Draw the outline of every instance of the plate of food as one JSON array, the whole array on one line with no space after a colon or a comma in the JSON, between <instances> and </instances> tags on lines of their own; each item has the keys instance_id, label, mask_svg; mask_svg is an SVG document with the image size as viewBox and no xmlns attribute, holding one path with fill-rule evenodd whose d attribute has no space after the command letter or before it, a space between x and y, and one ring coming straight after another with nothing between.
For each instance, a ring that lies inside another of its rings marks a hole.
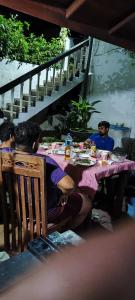
<instances>
[{"instance_id":1,"label":"plate of food","mask_svg":"<svg viewBox=\"0 0 135 300\"><path fill-rule=\"evenodd\" d=\"M40 143L39 148L43 148L43 149L47 150L49 147L48 143Z\"/></svg>"},{"instance_id":2,"label":"plate of food","mask_svg":"<svg viewBox=\"0 0 135 300\"><path fill-rule=\"evenodd\" d=\"M78 163L78 165L87 166L92 166L96 164L96 160L94 161L95 160L91 160L87 158L85 159L77 159L75 162L76 166Z\"/></svg>"},{"instance_id":3,"label":"plate of food","mask_svg":"<svg viewBox=\"0 0 135 300\"><path fill-rule=\"evenodd\" d=\"M76 153L80 153L81 151L81 149L79 148L73 148L73 152Z\"/></svg>"},{"instance_id":4,"label":"plate of food","mask_svg":"<svg viewBox=\"0 0 135 300\"><path fill-rule=\"evenodd\" d=\"M52 150L53 155L54 154L63 155L65 154L65 150L63 149L56 149Z\"/></svg>"}]
</instances>

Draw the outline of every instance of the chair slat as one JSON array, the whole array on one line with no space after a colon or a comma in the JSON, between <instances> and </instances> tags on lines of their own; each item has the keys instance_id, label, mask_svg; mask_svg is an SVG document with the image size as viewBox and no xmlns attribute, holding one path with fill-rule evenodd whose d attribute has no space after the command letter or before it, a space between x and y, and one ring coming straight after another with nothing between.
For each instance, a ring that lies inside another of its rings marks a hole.
<instances>
[{"instance_id":1,"label":"chair slat","mask_svg":"<svg viewBox=\"0 0 135 300\"><path fill-rule=\"evenodd\" d=\"M16 202L16 207L17 223L17 230L18 232L17 231L18 235L17 237L18 241L18 250L21 251L22 249L22 223L21 208L21 204L19 200L19 191L18 180L18 176L15 176L14 180L16 181L14 181L15 187L15 192L16 198L15 196Z\"/></svg>"},{"instance_id":2,"label":"chair slat","mask_svg":"<svg viewBox=\"0 0 135 300\"><path fill-rule=\"evenodd\" d=\"M34 186L35 200L35 204L36 220L36 226L37 236L40 237L41 231L40 226L41 228L40 223L41 223L40 220L40 205L39 192L39 188L38 179L36 178L34 178Z\"/></svg>"},{"instance_id":3,"label":"chair slat","mask_svg":"<svg viewBox=\"0 0 135 300\"><path fill-rule=\"evenodd\" d=\"M27 193L28 191L27 195L28 199L28 203L29 217L27 221L29 223L30 229L30 239L32 240L34 236L33 223L34 219L33 221L33 209L32 196L31 185L31 181L30 177L27 177Z\"/></svg>"},{"instance_id":4,"label":"chair slat","mask_svg":"<svg viewBox=\"0 0 135 300\"><path fill-rule=\"evenodd\" d=\"M26 246L25 245L27 241L27 221L26 210L25 195L24 179L24 176L21 175L20 178L20 185L21 189L20 193L21 197L22 211L22 222L23 226L22 224L23 229L22 238L22 248Z\"/></svg>"},{"instance_id":5,"label":"chair slat","mask_svg":"<svg viewBox=\"0 0 135 300\"><path fill-rule=\"evenodd\" d=\"M47 234L47 201L46 192L43 185L42 184L41 180L40 182L40 191L41 207L41 211L42 227L42 234L45 238ZM46 181L46 175L45 170L44 163L42 160L42 171L41 176L43 176L45 183Z\"/></svg>"},{"instance_id":6,"label":"chair slat","mask_svg":"<svg viewBox=\"0 0 135 300\"><path fill-rule=\"evenodd\" d=\"M7 204L6 193L4 189L3 183L3 179L2 172L0 172L0 204L2 211L3 220L4 226L4 244L6 249L8 249L10 247L9 234L9 224L8 219L9 221L8 216L8 208ZM1 169L1 164L0 165L0 171ZM1 152L0 154L1 156ZM1 162L1 158L0 161Z\"/></svg>"},{"instance_id":7,"label":"chair slat","mask_svg":"<svg viewBox=\"0 0 135 300\"><path fill-rule=\"evenodd\" d=\"M14 202L15 196L14 191L12 187L13 187L13 182L14 178L10 175L12 174L7 174L9 175L8 178L8 196L9 198L7 199L9 203L10 212L9 225L10 223L12 237L11 240L12 248L15 249L16 249L16 232L15 211L15 207Z\"/></svg>"}]
</instances>

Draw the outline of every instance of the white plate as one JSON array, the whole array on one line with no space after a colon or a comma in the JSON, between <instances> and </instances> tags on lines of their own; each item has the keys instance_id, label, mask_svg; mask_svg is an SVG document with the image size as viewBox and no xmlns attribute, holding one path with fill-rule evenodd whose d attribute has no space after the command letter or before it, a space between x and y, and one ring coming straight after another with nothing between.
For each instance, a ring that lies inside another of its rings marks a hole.
<instances>
[{"instance_id":1,"label":"white plate","mask_svg":"<svg viewBox=\"0 0 135 300\"><path fill-rule=\"evenodd\" d=\"M40 143L39 148L42 148L46 150L50 147L47 146L49 145L45 143L42 144L41 145Z\"/></svg>"},{"instance_id":2,"label":"white plate","mask_svg":"<svg viewBox=\"0 0 135 300\"><path fill-rule=\"evenodd\" d=\"M90 155L86 153L80 153L79 156L80 159L89 159L90 157Z\"/></svg>"},{"instance_id":3,"label":"white plate","mask_svg":"<svg viewBox=\"0 0 135 300\"><path fill-rule=\"evenodd\" d=\"M56 149L52 150L53 155L54 154L63 155L65 154L65 150L57 149Z\"/></svg>"}]
</instances>

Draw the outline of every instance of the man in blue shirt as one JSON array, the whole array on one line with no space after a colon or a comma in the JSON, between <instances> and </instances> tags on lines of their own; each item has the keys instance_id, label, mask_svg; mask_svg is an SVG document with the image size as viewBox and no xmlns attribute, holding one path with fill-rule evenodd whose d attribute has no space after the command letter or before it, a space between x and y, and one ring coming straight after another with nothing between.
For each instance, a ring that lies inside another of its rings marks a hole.
<instances>
[{"instance_id":1,"label":"man in blue shirt","mask_svg":"<svg viewBox=\"0 0 135 300\"><path fill-rule=\"evenodd\" d=\"M110 125L110 123L106 121L101 121L98 125L98 133L90 135L89 138L90 140L95 142L97 148L100 149L105 150L112 151L114 146L114 141L112 137L108 136L109 129Z\"/></svg>"}]
</instances>

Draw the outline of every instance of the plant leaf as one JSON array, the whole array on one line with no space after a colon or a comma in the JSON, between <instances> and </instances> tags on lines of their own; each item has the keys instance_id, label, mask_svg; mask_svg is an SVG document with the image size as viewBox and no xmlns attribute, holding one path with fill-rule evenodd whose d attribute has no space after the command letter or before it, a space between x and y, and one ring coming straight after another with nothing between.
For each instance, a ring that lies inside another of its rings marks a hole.
<instances>
[{"instance_id":1,"label":"plant leaf","mask_svg":"<svg viewBox=\"0 0 135 300\"><path fill-rule=\"evenodd\" d=\"M100 100L95 101L91 102L92 107L93 106L98 103L103 102Z\"/></svg>"}]
</instances>

